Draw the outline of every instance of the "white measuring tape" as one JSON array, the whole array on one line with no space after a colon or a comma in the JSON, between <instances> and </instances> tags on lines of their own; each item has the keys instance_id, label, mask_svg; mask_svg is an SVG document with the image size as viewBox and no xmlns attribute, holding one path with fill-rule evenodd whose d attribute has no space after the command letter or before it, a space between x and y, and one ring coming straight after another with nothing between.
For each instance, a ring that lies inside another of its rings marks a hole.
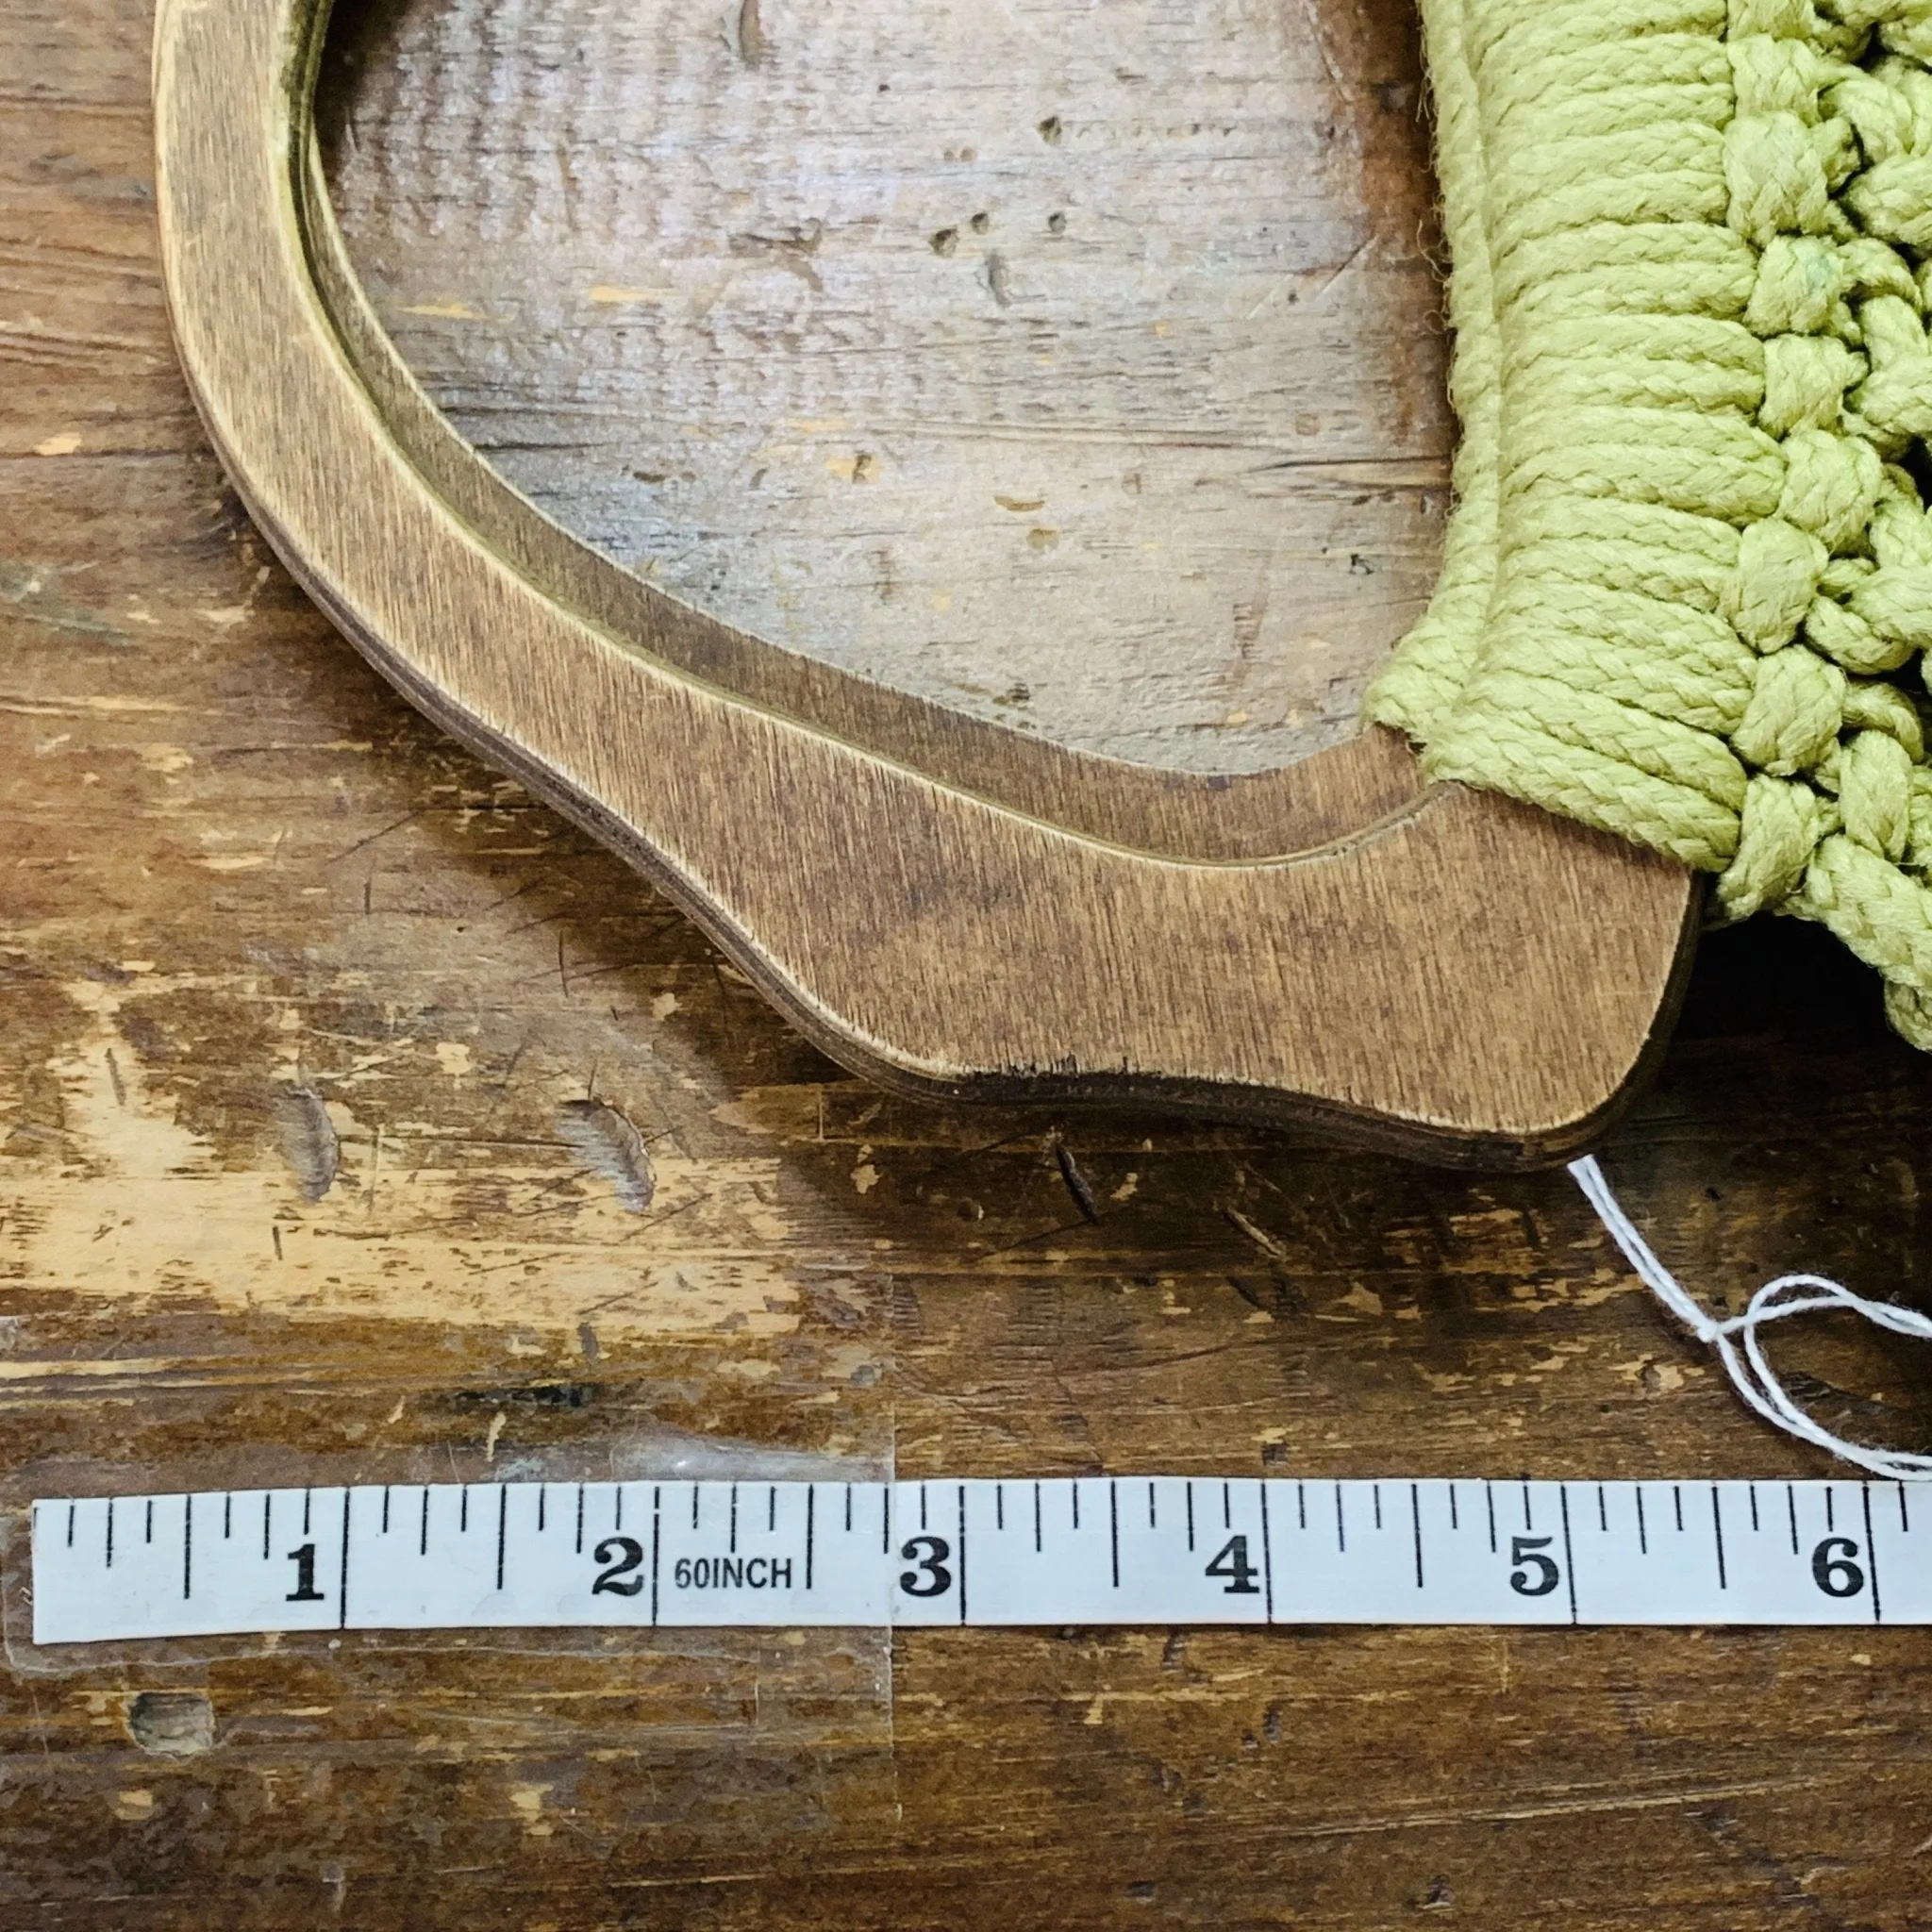
<instances>
[{"instance_id":1,"label":"white measuring tape","mask_svg":"<svg viewBox=\"0 0 1932 1932\"><path fill-rule=\"evenodd\" d=\"M33 1505L33 1637L42 1645L241 1633L491 1627L1370 1624L1932 1624L1932 1492L1893 1482L1332 1480L1124 1477L881 1482L656 1481L342 1487L43 1500Z\"/></svg>"}]
</instances>

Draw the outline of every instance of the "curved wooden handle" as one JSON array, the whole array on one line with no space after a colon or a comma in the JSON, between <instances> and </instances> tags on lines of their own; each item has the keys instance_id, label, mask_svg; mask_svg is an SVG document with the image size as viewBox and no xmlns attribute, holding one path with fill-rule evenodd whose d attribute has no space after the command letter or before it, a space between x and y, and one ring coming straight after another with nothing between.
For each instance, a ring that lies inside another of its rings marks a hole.
<instances>
[{"instance_id":1,"label":"curved wooden handle","mask_svg":"<svg viewBox=\"0 0 1932 1932\"><path fill-rule=\"evenodd\" d=\"M1406 746L1376 733L1250 785L1220 820L1212 788L1063 754L967 724L937 751L929 708L827 673L785 683L750 641L591 557L487 473L412 388L353 286L311 171L310 104L325 0L162 0L155 65L161 251L181 359L212 439L244 500L290 568L381 671L456 734L605 840L678 900L817 1044L874 1078L920 1093L1014 1101L1137 1101L1319 1127L1453 1163L1504 1166L1543 1162L1574 1150L1629 1091L1682 977L1696 896L1691 875L1663 859L1497 797L1421 784ZM1279 839L1253 820L1257 797L1279 818Z\"/></svg>"}]
</instances>

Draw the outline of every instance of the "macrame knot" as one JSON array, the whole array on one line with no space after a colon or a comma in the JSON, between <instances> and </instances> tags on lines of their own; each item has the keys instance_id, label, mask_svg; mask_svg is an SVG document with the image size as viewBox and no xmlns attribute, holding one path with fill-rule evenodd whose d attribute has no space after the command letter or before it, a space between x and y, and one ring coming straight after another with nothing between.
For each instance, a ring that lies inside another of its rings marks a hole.
<instances>
[{"instance_id":1,"label":"macrame knot","mask_svg":"<svg viewBox=\"0 0 1932 1932\"><path fill-rule=\"evenodd\" d=\"M1762 338L1785 334L1851 333L1855 325L1842 300L1852 281L1840 246L1822 236L1779 235L1765 243L1743 318L1746 326Z\"/></svg>"},{"instance_id":2,"label":"macrame knot","mask_svg":"<svg viewBox=\"0 0 1932 1932\"><path fill-rule=\"evenodd\" d=\"M1761 658L1744 716L1730 737L1733 749L1749 764L1774 775L1788 776L1814 766L1836 741L1841 727L1846 684L1845 673L1798 642Z\"/></svg>"},{"instance_id":3,"label":"macrame knot","mask_svg":"<svg viewBox=\"0 0 1932 1932\"><path fill-rule=\"evenodd\" d=\"M1853 403L1862 432L1883 455L1895 457L1905 452L1914 440L1932 434L1932 361L1914 288L1911 301L1895 294L1877 295L1862 303L1857 312L1871 374L1858 385Z\"/></svg>"},{"instance_id":4,"label":"macrame knot","mask_svg":"<svg viewBox=\"0 0 1932 1932\"><path fill-rule=\"evenodd\" d=\"M1832 552L1847 548L1865 533L1883 481L1883 464L1876 451L1861 439L1817 428L1798 428L1786 437L1782 446L1788 465L1776 515L1817 537Z\"/></svg>"}]
</instances>

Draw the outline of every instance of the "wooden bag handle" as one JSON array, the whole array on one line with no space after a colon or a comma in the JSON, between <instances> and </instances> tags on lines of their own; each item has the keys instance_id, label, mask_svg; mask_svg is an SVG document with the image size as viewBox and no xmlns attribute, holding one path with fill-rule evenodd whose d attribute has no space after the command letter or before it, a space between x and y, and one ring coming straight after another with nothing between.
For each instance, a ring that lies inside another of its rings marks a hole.
<instances>
[{"instance_id":1,"label":"wooden bag handle","mask_svg":"<svg viewBox=\"0 0 1932 1932\"><path fill-rule=\"evenodd\" d=\"M409 377L357 284L329 210L312 129L312 95L329 0L161 0L155 62L159 218L166 285L183 367L212 440L242 497L291 571L381 672L457 736L617 850L686 909L809 1039L867 1076L917 1094L1011 1102L1136 1102L1319 1129L1452 1164L1521 1167L1567 1156L1606 1124L1658 1042L1689 957L1697 892L1690 874L1661 858L1496 796L1424 783L1407 744L1379 729L1274 773L1229 782L1132 767L1043 744L776 649L650 588L554 525L466 447Z\"/></svg>"}]
</instances>

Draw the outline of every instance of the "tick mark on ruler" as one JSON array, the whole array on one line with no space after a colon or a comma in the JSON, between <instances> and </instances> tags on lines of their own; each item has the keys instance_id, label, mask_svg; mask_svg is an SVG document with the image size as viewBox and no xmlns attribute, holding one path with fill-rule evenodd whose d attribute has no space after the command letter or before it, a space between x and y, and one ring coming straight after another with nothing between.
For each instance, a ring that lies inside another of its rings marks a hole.
<instances>
[{"instance_id":1,"label":"tick mark on ruler","mask_svg":"<svg viewBox=\"0 0 1932 1932\"><path fill-rule=\"evenodd\" d=\"M1375 1483L1372 1486L1374 1509L1374 1520L1375 1530L1380 1531L1383 1526L1381 1495L1379 1483Z\"/></svg>"},{"instance_id":2,"label":"tick mark on ruler","mask_svg":"<svg viewBox=\"0 0 1932 1932\"><path fill-rule=\"evenodd\" d=\"M506 1548L507 1544L508 1486L499 1484L499 1516L496 1562L495 1588L500 1592L504 1587Z\"/></svg>"},{"instance_id":3,"label":"tick mark on ruler","mask_svg":"<svg viewBox=\"0 0 1932 1932\"><path fill-rule=\"evenodd\" d=\"M428 1487L425 1486L422 1497L420 1516L419 1547L419 1556L426 1556L428 1530L430 1493ZM579 1494L578 1549L581 1550L581 1489Z\"/></svg>"},{"instance_id":4,"label":"tick mark on ruler","mask_svg":"<svg viewBox=\"0 0 1932 1932\"><path fill-rule=\"evenodd\" d=\"M1787 1488L1790 1545L1791 1553L1794 1557L1799 1554L1800 1544L1795 1498L1795 1487L1788 1482Z\"/></svg>"},{"instance_id":5,"label":"tick mark on ruler","mask_svg":"<svg viewBox=\"0 0 1932 1932\"><path fill-rule=\"evenodd\" d=\"M1036 1554L1041 1553L1042 1547L1042 1515L1041 1486L1037 1480L1033 1486L1034 1516L1034 1538Z\"/></svg>"},{"instance_id":6,"label":"tick mark on ruler","mask_svg":"<svg viewBox=\"0 0 1932 1932\"><path fill-rule=\"evenodd\" d=\"M232 1494L224 1492L224 1540L230 1540L232 1532Z\"/></svg>"},{"instance_id":7,"label":"tick mark on ruler","mask_svg":"<svg viewBox=\"0 0 1932 1932\"><path fill-rule=\"evenodd\" d=\"M1336 1525L1339 1552L1345 1553L1346 1547L1343 1491L1341 1482L1337 1482L1334 1486L1336 1515Z\"/></svg>"},{"instance_id":8,"label":"tick mark on ruler","mask_svg":"<svg viewBox=\"0 0 1932 1932\"><path fill-rule=\"evenodd\" d=\"M1489 1546L1491 1554L1496 1554L1498 1550L1497 1529L1494 1505L1493 1485L1486 1479L1484 1485L1486 1506L1488 1517Z\"/></svg>"},{"instance_id":9,"label":"tick mark on ruler","mask_svg":"<svg viewBox=\"0 0 1932 1932\"><path fill-rule=\"evenodd\" d=\"M1673 1484L1673 1495L1675 1527L1680 1534L1685 1529L1681 1486Z\"/></svg>"},{"instance_id":10,"label":"tick mark on ruler","mask_svg":"<svg viewBox=\"0 0 1932 1932\"><path fill-rule=\"evenodd\" d=\"M1606 1534L1608 1529L1606 1491L1604 1485L1600 1483L1596 1486L1599 1509L1600 1530Z\"/></svg>"},{"instance_id":11,"label":"tick mark on ruler","mask_svg":"<svg viewBox=\"0 0 1932 1932\"><path fill-rule=\"evenodd\" d=\"M108 1498L106 1520L106 1567L111 1570L113 1563L114 1537L114 1499Z\"/></svg>"},{"instance_id":12,"label":"tick mark on ruler","mask_svg":"<svg viewBox=\"0 0 1932 1932\"><path fill-rule=\"evenodd\" d=\"M1636 1507L1640 1545L1640 1553L1648 1556L1647 1528L1642 1488L1639 1487L1635 1493Z\"/></svg>"},{"instance_id":13,"label":"tick mark on ruler","mask_svg":"<svg viewBox=\"0 0 1932 1932\"><path fill-rule=\"evenodd\" d=\"M1148 1487L1148 1525L1150 1530L1158 1528L1156 1491L1156 1484L1150 1480Z\"/></svg>"},{"instance_id":14,"label":"tick mark on ruler","mask_svg":"<svg viewBox=\"0 0 1932 1932\"><path fill-rule=\"evenodd\" d=\"M1710 1487L1713 1526L1719 1585L1721 1591L1728 1589L1722 1516L1720 1490L1714 1482Z\"/></svg>"},{"instance_id":15,"label":"tick mark on ruler","mask_svg":"<svg viewBox=\"0 0 1932 1932\"><path fill-rule=\"evenodd\" d=\"M739 1491L737 1483L730 1485L729 1497L728 1551L736 1555L737 1547Z\"/></svg>"},{"instance_id":16,"label":"tick mark on ruler","mask_svg":"<svg viewBox=\"0 0 1932 1932\"><path fill-rule=\"evenodd\" d=\"M1410 1487L1416 1588L1424 1589L1424 1557L1419 1496L1419 1485L1411 1482Z\"/></svg>"},{"instance_id":17,"label":"tick mark on ruler","mask_svg":"<svg viewBox=\"0 0 1932 1932\"><path fill-rule=\"evenodd\" d=\"M1004 1484L995 1482L995 1501L996 1529L1004 1531Z\"/></svg>"},{"instance_id":18,"label":"tick mark on ruler","mask_svg":"<svg viewBox=\"0 0 1932 1932\"><path fill-rule=\"evenodd\" d=\"M149 1544L153 1542L154 1521L154 1502L151 1497L145 1503L145 1518L144 1541Z\"/></svg>"},{"instance_id":19,"label":"tick mark on ruler","mask_svg":"<svg viewBox=\"0 0 1932 1932\"><path fill-rule=\"evenodd\" d=\"M1755 1534L1761 1529L1755 1481L1747 1486L1752 1530Z\"/></svg>"},{"instance_id":20,"label":"tick mark on ruler","mask_svg":"<svg viewBox=\"0 0 1932 1932\"><path fill-rule=\"evenodd\" d=\"M1108 1487L1112 1588L1117 1590L1120 1586L1119 1533L1117 1482L1110 1481Z\"/></svg>"},{"instance_id":21,"label":"tick mark on ruler","mask_svg":"<svg viewBox=\"0 0 1932 1932\"><path fill-rule=\"evenodd\" d=\"M1453 1481L1448 1484L1448 1498L1452 1531L1459 1531L1459 1522L1458 1507L1456 1485Z\"/></svg>"},{"instance_id":22,"label":"tick mark on ruler","mask_svg":"<svg viewBox=\"0 0 1932 1932\"><path fill-rule=\"evenodd\" d=\"M262 1541L262 1558L266 1560L270 1557L271 1539L272 1494L264 1492L263 1505Z\"/></svg>"},{"instance_id":23,"label":"tick mark on ruler","mask_svg":"<svg viewBox=\"0 0 1932 1932\"><path fill-rule=\"evenodd\" d=\"M192 1575L192 1517L193 1496L190 1494L184 1498L183 1595L184 1600L191 1598Z\"/></svg>"},{"instance_id":24,"label":"tick mark on ruler","mask_svg":"<svg viewBox=\"0 0 1932 1932\"><path fill-rule=\"evenodd\" d=\"M68 1509L66 1538L67 1547L73 1547L75 1542L77 1512L77 1503L70 1502Z\"/></svg>"}]
</instances>

